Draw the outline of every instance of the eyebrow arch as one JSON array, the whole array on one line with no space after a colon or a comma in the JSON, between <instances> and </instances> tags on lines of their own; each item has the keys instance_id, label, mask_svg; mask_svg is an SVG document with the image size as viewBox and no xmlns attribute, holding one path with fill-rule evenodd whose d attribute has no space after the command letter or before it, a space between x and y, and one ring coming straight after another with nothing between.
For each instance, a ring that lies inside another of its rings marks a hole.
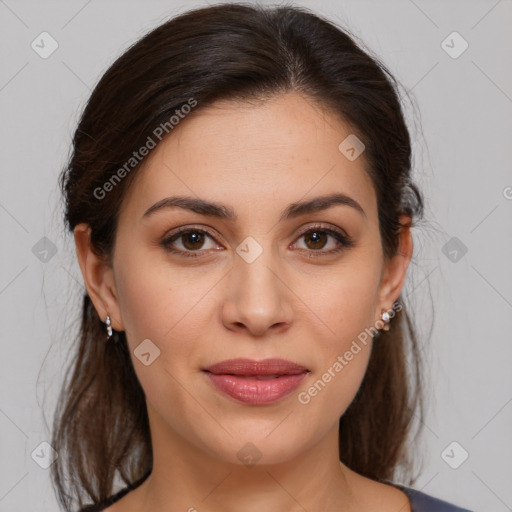
<instances>
[{"instance_id":1,"label":"eyebrow arch","mask_svg":"<svg viewBox=\"0 0 512 512\"><path fill-rule=\"evenodd\" d=\"M199 214L214 217L225 220L236 221L237 215L231 207L221 204L197 198L186 196L173 196L162 199L146 210L141 218L146 218L163 209L168 208L177 207L192 211ZM281 214L280 221L296 218L302 215L325 210L335 205L343 205L351 207L357 211L366 218L366 214L364 210L358 202L352 198L342 193L334 193L332 194L320 196L307 201L295 202L290 204Z\"/></svg>"}]
</instances>

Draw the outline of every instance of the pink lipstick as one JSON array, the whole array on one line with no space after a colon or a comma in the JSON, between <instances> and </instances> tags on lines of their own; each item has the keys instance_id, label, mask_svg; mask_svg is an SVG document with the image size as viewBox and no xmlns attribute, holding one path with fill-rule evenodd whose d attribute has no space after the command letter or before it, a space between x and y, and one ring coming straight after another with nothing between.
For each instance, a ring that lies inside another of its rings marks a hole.
<instances>
[{"instance_id":1,"label":"pink lipstick","mask_svg":"<svg viewBox=\"0 0 512 512\"><path fill-rule=\"evenodd\" d=\"M309 372L308 368L286 360L273 358L260 361L245 359L234 359L223 361L203 369L215 387L220 391L241 402L255 405L272 403L291 393Z\"/></svg>"}]
</instances>

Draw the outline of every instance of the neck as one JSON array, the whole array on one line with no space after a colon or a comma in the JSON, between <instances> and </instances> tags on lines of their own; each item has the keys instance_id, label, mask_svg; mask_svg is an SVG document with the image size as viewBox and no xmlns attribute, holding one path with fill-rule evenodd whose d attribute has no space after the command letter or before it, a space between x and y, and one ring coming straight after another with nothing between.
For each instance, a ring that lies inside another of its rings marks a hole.
<instances>
[{"instance_id":1,"label":"neck","mask_svg":"<svg viewBox=\"0 0 512 512\"><path fill-rule=\"evenodd\" d=\"M353 487L353 472L338 460L338 430L337 426L318 443L292 458L283 457L282 461L264 465L264 456L253 465L225 461L188 443L175 432L171 434L164 429L152 428L152 438L154 449L153 467L150 475L133 493L132 502L137 505L132 508L140 512L167 512L171 510L181 510L191 512L240 512L259 512L263 510L281 510L289 512L336 510L340 512L351 512L356 510L356 494Z\"/></svg>"}]
</instances>

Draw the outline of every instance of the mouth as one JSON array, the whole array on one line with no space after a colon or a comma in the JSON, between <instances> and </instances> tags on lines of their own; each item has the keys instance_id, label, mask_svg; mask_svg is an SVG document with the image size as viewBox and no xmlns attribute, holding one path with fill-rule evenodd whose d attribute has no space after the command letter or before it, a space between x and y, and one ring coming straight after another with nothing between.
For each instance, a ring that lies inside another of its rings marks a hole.
<instances>
[{"instance_id":1,"label":"mouth","mask_svg":"<svg viewBox=\"0 0 512 512\"><path fill-rule=\"evenodd\" d=\"M258 361L247 359L233 359L218 363L203 369L203 371L217 390L239 402L255 405L272 403L290 394L310 372L308 368L293 362L281 359L269 359Z\"/></svg>"},{"instance_id":2,"label":"mouth","mask_svg":"<svg viewBox=\"0 0 512 512\"><path fill-rule=\"evenodd\" d=\"M287 375L295 375L309 371L309 369L291 361L275 358L271 358L259 361L248 359L239 358L235 359L225 360L202 369L213 374L222 374L227 375L248 376L277 377Z\"/></svg>"}]
</instances>

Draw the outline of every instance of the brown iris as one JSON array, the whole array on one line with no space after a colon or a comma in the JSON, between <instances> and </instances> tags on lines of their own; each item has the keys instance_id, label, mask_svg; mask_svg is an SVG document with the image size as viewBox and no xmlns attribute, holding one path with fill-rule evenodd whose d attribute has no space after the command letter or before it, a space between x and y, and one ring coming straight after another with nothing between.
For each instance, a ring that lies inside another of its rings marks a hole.
<instances>
[{"instance_id":1,"label":"brown iris","mask_svg":"<svg viewBox=\"0 0 512 512\"><path fill-rule=\"evenodd\" d=\"M204 243L204 234L196 231L187 233L181 235L184 247L191 250L196 250L201 248Z\"/></svg>"},{"instance_id":2,"label":"brown iris","mask_svg":"<svg viewBox=\"0 0 512 512\"><path fill-rule=\"evenodd\" d=\"M310 231L310 232L303 235L306 241L307 240L314 240L313 243L313 247L307 247L314 249L320 249L325 245L326 241L326 237L328 236L325 232L319 231Z\"/></svg>"}]
</instances>

